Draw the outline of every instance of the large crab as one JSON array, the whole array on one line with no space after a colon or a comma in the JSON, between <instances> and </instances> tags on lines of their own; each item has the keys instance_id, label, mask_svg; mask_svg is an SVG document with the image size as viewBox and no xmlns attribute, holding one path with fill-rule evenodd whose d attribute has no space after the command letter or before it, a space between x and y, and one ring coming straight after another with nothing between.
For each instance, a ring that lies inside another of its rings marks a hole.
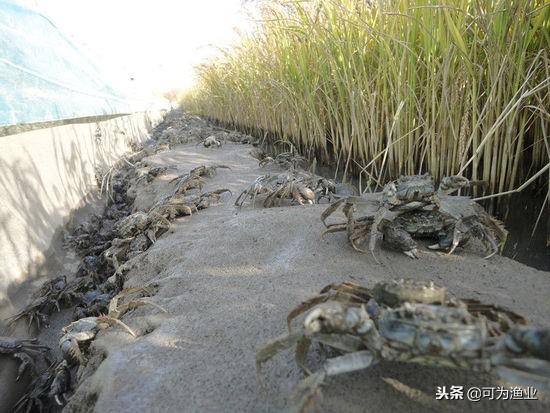
<instances>
[{"instance_id":1,"label":"large crab","mask_svg":"<svg viewBox=\"0 0 550 413\"><path fill-rule=\"evenodd\" d=\"M491 250L487 258L495 254L506 239L507 234L501 223L489 215L483 208L467 197L449 195L454 191L471 184L467 179L459 176L444 177L436 191L431 176L427 175L403 176L398 180L387 185L382 192L366 197L351 196L334 202L322 213L321 218L327 229L326 233L343 231L347 231L349 241L354 249L364 252L360 246L364 241L368 241L368 248L373 255L378 237L381 233L385 243L403 252L412 258L417 258L417 246L413 238L434 237L438 242L430 248L437 249L449 248L451 254L459 244L465 243L471 236L478 238ZM345 222L327 224L326 219L341 207L346 218Z\"/></svg>"},{"instance_id":2,"label":"large crab","mask_svg":"<svg viewBox=\"0 0 550 413\"><path fill-rule=\"evenodd\" d=\"M17 381L20 379L27 370L34 372L35 370L35 358L38 356L45 357L49 351L49 347L38 344L38 340L29 338L25 339L20 339L13 337L0 336L0 354L12 356L20 361L18 372Z\"/></svg>"},{"instance_id":3,"label":"large crab","mask_svg":"<svg viewBox=\"0 0 550 413\"><path fill-rule=\"evenodd\" d=\"M324 288L321 293L298 306L288 316L289 329L293 319L309 310L303 322L302 329L274 339L258 351L256 359L258 371L264 363L283 350L296 346L296 362L307 372L306 359L311 343L318 342L333 349L342 355L327 360L319 370L311 374L297 385L294 394L299 412L307 409L320 394L320 387L327 377L367 368L382 360L491 372L504 379L522 385L543 384L550 389L550 330L523 326L526 322L522 317L508 310L473 300L460 300L447 297L446 289L433 284L410 281L396 281L376 284L372 290L352 283L332 284Z\"/></svg>"}]
</instances>

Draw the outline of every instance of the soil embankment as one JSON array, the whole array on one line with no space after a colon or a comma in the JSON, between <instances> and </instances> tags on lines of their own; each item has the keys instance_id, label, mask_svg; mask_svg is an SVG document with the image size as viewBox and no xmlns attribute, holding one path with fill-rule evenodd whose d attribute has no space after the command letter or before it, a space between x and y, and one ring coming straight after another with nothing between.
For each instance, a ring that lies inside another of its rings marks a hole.
<instances>
[{"instance_id":1,"label":"soil embankment","mask_svg":"<svg viewBox=\"0 0 550 413\"><path fill-rule=\"evenodd\" d=\"M173 192L173 178L199 165L226 165L232 169L219 169L215 177L206 179L204 191L228 188L233 193L223 195L221 202L189 217L180 218L145 252L130 260L125 287L156 284L159 291L150 299L167 310L165 314L150 306L144 306L126 314L122 320L142 335L134 339L119 328L100 331L90 350L97 355L98 367L83 380L65 410L71 412L93 411L102 412L135 411L243 412L278 411L284 407L293 386L302 376L290 352L282 354L264 366L264 380L267 391L263 396L257 381L255 366L255 350L269 339L285 332L287 313L296 305L331 282L352 281L371 286L377 281L401 278L432 280L448 287L451 293L505 306L528 317L535 324L548 324L550 273L536 270L504 257L482 258L482 253L462 249L450 257L425 250L420 260L412 260L401 254L380 249L377 254L380 264L376 264L370 255L358 253L347 244L344 233L321 236L324 230L320 215L326 205L288 206L265 209L248 205L239 210L233 205L237 196L258 176L267 173L249 153L252 146L228 142L220 148L205 148L194 143L182 144L145 159L149 166L167 166L173 168L149 182L143 181L135 187L134 210L146 210L159 200ZM473 373L392 363L382 363L368 370L331 379L324 388L324 399L318 411L375 412L460 410L465 411L545 412L550 406L547 401L487 401L479 403L447 401L430 407L417 401L411 388L419 390L434 399L437 386L489 386L497 383L489 377ZM390 385L397 380L407 386ZM267 167L268 171L277 172L277 167Z\"/></svg>"}]
</instances>

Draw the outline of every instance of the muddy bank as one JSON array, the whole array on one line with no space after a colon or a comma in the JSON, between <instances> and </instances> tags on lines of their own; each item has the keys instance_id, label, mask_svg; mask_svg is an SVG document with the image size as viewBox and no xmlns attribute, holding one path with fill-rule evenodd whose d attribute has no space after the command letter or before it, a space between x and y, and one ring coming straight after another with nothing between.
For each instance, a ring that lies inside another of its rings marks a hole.
<instances>
[{"instance_id":1,"label":"muddy bank","mask_svg":"<svg viewBox=\"0 0 550 413\"><path fill-rule=\"evenodd\" d=\"M207 181L204 189L229 188L234 193L200 214L176 220L170 229L148 251L132 260L125 286L158 284L158 292L152 299L168 311L165 315L152 308L142 307L123 317L124 323L148 333L134 339L120 331L110 330L100 333L91 348L106 356L95 372L81 384L66 410L111 412L132 409L160 411L278 411L284 407L293 386L301 376L290 353L280 356L266 366L267 397L262 396L256 379L254 361L256 349L267 340L286 331L285 317L290 309L328 283L349 280L371 285L377 281L403 277L435 281L447 285L452 293L506 306L526 316L535 324L546 324L550 303L547 298L550 285L549 273L535 270L502 256L483 261L481 252L462 250L450 257L427 251L415 262L401 254L379 250L380 266L369 257L352 250L341 233L320 238L324 228L319 217L325 206L284 207L267 209L245 207L239 210L233 206L236 196L259 175L265 172L249 154L250 146L227 142L221 149L209 149L193 144L177 145L172 150L147 158L151 165L177 168L136 190L135 209L146 209L173 190L170 181L177 175L201 164L221 164L231 166ZM430 409L387 383L384 378L396 379L431 396L440 385L488 385L495 382L487 376L452 370L423 368L416 366L383 363L367 371L338 377L328 381L320 411L426 411ZM548 402L469 402L447 403L447 407L478 411L548 411Z\"/></svg>"},{"instance_id":2,"label":"muddy bank","mask_svg":"<svg viewBox=\"0 0 550 413\"><path fill-rule=\"evenodd\" d=\"M88 367L80 371L78 387L65 409L69 412L162 411L244 412L279 411L284 408L293 387L302 376L289 351L266 364L264 369L265 395L260 391L255 370L255 350L269 339L286 331L286 317L290 309L331 282L352 281L371 286L377 281L401 278L432 280L449 287L451 293L505 306L524 315L535 324L548 326L550 273L536 270L504 257L482 260L483 252L463 248L451 257L423 249L421 260L411 260L402 254L380 249L377 254L380 264L350 248L343 233L321 236L324 230L320 215L327 205L288 206L265 209L247 205L238 210L233 205L238 195L259 175L280 170L274 166L260 168L256 159L249 155L252 145L232 142L228 138L222 148L206 148L195 143L215 131L196 119L174 111L154 136L162 142L170 144L171 149L143 158L144 171L167 166L165 173L136 181L131 187L132 212L146 211L175 191L176 177L200 165L224 165L230 167L205 180L203 191L227 188L220 201L192 215L176 219L149 249L126 262L124 288L154 284L156 293L148 299L165 309L167 314L152 306L142 306L122 316L121 320L138 334L136 339L122 329L112 328L99 332L87 351L89 359ZM433 397L437 386L473 386L496 385L487 375L393 363L382 363L366 371L341 376L328 380L318 411L364 412L464 410L468 411L543 412L550 407L548 400L529 402L524 401L446 402L431 407L421 403L409 389L417 389ZM42 339L55 342L57 331L54 327ZM313 352L310 361L314 367L321 360L320 353ZM409 387L394 386L397 380ZM58 322L67 324L62 313Z\"/></svg>"}]
</instances>

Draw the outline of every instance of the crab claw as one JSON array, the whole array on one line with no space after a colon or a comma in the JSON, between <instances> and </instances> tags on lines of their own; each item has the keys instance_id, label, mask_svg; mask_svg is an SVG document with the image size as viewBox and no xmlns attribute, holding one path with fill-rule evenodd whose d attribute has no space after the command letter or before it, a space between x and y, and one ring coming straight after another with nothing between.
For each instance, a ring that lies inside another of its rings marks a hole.
<instances>
[{"instance_id":1,"label":"crab claw","mask_svg":"<svg viewBox=\"0 0 550 413\"><path fill-rule=\"evenodd\" d=\"M419 251L415 248L408 251L403 251L403 253L412 259L419 259L418 252Z\"/></svg>"},{"instance_id":2,"label":"crab claw","mask_svg":"<svg viewBox=\"0 0 550 413\"><path fill-rule=\"evenodd\" d=\"M447 255L452 255L455 250L459 245L462 239L464 233L459 227L461 222L460 220L455 224L455 228L453 232L453 238L451 247Z\"/></svg>"},{"instance_id":3,"label":"crab claw","mask_svg":"<svg viewBox=\"0 0 550 413\"><path fill-rule=\"evenodd\" d=\"M483 258L486 259L490 258L496 254L499 250L499 247L496 241L492 235L488 230L484 229L482 229L482 242L487 245L491 248L491 253Z\"/></svg>"}]
</instances>

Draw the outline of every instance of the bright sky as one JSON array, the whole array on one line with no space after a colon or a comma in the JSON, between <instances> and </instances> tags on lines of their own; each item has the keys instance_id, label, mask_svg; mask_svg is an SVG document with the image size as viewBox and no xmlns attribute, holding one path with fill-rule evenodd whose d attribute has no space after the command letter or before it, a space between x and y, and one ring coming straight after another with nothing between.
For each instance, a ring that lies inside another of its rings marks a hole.
<instances>
[{"instance_id":1,"label":"bright sky","mask_svg":"<svg viewBox=\"0 0 550 413\"><path fill-rule=\"evenodd\" d=\"M98 67L120 87L143 91L158 91L189 86L192 81L193 65L216 51L214 46L226 46L235 41L237 37L234 29L247 30L249 26L247 15L241 4L243 0L157 0L153 1L131 0L30 0L26 1L34 6L51 19L59 29L96 61Z\"/></svg>"}]
</instances>

